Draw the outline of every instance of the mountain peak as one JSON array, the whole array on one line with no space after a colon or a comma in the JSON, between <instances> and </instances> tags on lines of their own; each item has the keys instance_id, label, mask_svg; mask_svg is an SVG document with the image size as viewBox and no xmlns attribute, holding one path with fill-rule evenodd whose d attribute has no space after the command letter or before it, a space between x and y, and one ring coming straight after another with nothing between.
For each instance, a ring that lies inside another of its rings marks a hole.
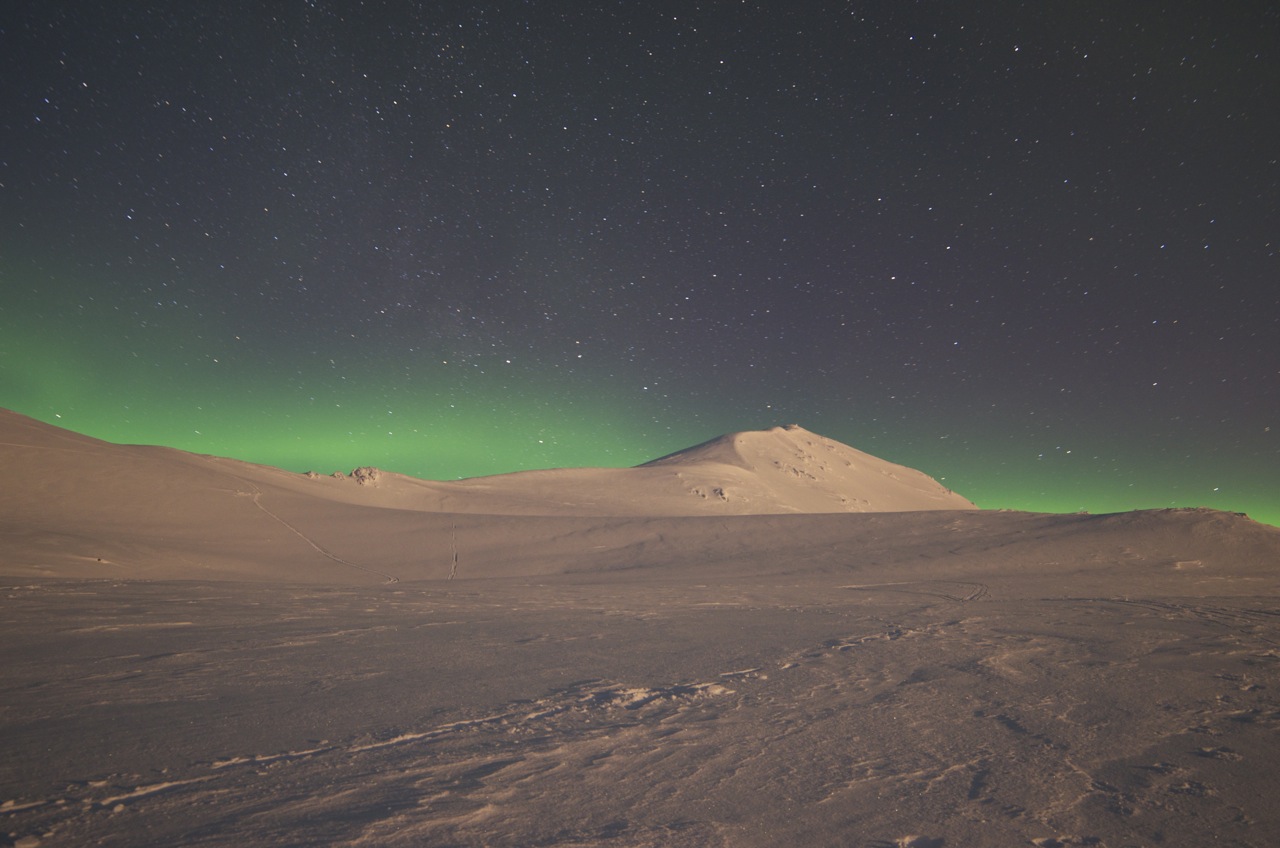
<instances>
[{"instance_id":1,"label":"mountain peak","mask_svg":"<svg viewBox=\"0 0 1280 848\"><path fill-rule=\"evenodd\" d=\"M731 500L729 484L735 486L744 499L760 504L777 503L782 511L813 512L866 512L953 509L972 509L976 506L918 470L886 461L793 424L762 430L729 433L637 466L641 469L662 469L673 471L686 480L725 481L715 488L725 500Z\"/></svg>"}]
</instances>

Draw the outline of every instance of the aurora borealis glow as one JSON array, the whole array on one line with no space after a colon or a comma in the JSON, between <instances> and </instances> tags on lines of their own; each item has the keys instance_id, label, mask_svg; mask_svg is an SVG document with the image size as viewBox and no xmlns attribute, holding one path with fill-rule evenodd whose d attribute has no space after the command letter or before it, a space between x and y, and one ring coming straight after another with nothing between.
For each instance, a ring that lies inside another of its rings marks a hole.
<instances>
[{"instance_id":1,"label":"aurora borealis glow","mask_svg":"<svg viewBox=\"0 0 1280 848\"><path fill-rule=\"evenodd\" d=\"M550 466L634 464L726 432L791 422L935 476L983 506L1062 511L1205 505L1280 524L1280 202L1279 13L1258 3L1211 9L1180 1L1157 17L1096 2L1051 11L1008 1L972 11L944 3L815 3L792 9L756 3L312 3L262 4L10 4L0 15L0 217L0 406L112 441L155 443L304 470L371 464L421 477L448 478Z\"/></svg>"}]
</instances>

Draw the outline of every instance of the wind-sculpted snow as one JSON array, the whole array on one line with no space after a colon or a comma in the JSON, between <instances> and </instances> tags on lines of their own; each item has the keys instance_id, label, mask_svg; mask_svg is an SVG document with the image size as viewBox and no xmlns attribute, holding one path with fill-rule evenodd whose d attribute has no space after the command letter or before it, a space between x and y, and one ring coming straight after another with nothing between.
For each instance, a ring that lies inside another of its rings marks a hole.
<instances>
[{"instance_id":1,"label":"wind-sculpted snow","mask_svg":"<svg viewBox=\"0 0 1280 848\"><path fill-rule=\"evenodd\" d=\"M1221 572L1166 568L1113 575L992 564L990 569L894 580L886 569L862 568L725 582L686 576L653 582L633 573L354 588L82 581L12 585L3 590L7 758L0 773L0 814L14 844L397 845L1130 845L1271 844L1280 832L1273 764L1280 755L1280 613L1256 575L1247 595Z\"/></svg>"}]
</instances>

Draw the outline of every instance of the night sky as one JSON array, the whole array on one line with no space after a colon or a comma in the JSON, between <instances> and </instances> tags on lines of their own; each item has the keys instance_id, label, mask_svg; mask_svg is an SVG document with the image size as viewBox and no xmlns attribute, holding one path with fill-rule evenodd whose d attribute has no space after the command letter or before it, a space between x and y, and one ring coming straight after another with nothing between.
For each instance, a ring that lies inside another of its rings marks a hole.
<instances>
[{"instance_id":1,"label":"night sky","mask_svg":"<svg viewBox=\"0 0 1280 848\"><path fill-rule=\"evenodd\" d=\"M1063 511L1206 505L1280 522L1280 13L1271 2L631 2L18 2L0 8L0 406L112 441L154 443L323 473L365 464L438 480L550 466L631 465L730 431L792 423L930 474L985 507Z\"/></svg>"}]
</instances>

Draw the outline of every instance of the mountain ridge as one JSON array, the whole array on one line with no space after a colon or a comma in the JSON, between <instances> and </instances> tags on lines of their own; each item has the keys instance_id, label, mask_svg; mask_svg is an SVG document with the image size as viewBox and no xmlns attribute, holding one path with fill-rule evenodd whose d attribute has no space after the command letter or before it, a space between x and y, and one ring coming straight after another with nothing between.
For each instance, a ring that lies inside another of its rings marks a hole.
<instances>
[{"instance_id":1,"label":"mountain ridge","mask_svg":"<svg viewBox=\"0 0 1280 848\"><path fill-rule=\"evenodd\" d=\"M115 472L126 477L129 461L153 466L167 458L177 467L218 465L225 472L233 463L252 476L269 475L271 484L282 484L281 475L292 475L291 489L305 480L319 497L423 511L521 515L668 516L904 511L978 508L920 471L889 462L796 426L729 433L630 468L548 468L438 482L367 467L357 468L347 475L298 474L268 465L150 445L123 445L100 440L6 410L0 417L0 440L10 452L25 440L33 447L67 443L98 454L93 466L124 462ZM31 473L41 477L85 474L85 469L68 467L60 471L46 465L43 471L32 468ZM362 484L359 496L347 489L350 481ZM8 461L14 466L31 465L16 456Z\"/></svg>"}]
</instances>

